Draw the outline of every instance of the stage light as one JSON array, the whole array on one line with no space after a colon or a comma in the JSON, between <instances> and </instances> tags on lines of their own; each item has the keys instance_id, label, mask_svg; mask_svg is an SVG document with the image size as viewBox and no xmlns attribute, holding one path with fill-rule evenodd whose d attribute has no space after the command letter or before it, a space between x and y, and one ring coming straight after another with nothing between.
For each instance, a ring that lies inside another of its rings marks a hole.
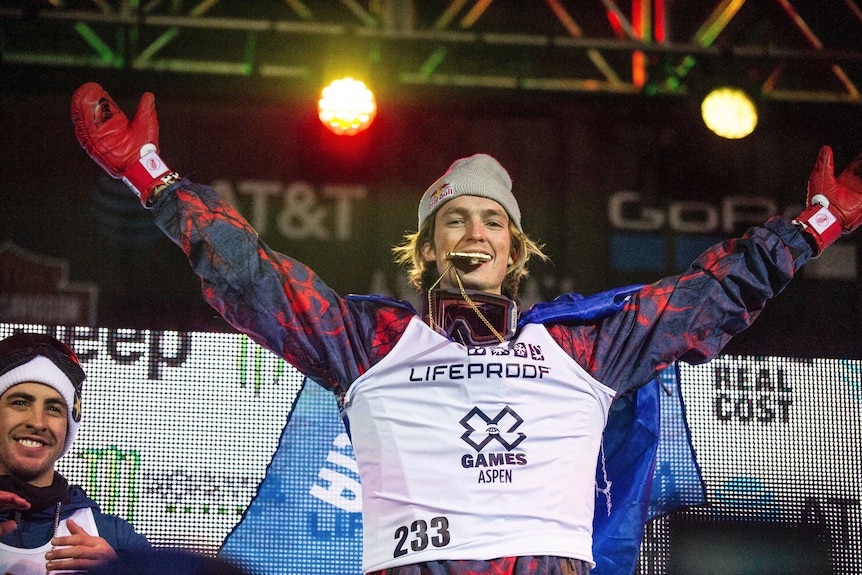
<instances>
[{"instance_id":1,"label":"stage light","mask_svg":"<svg viewBox=\"0 0 862 575\"><path fill-rule=\"evenodd\" d=\"M746 137L756 128L758 117L756 106L749 96L742 89L730 87L721 87L713 90L705 97L701 104L701 110L703 119L708 128L719 136L730 139L738 139Z\"/></svg>"},{"instance_id":2,"label":"stage light","mask_svg":"<svg viewBox=\"0 0 862 575\"><path fill-rule=\"evenodd\" d=\"M348 77L334 81L322 90L322 96L318 103L318 115L323 124L337 135L354 135L368 128L375 117L377 108L374 96L364 83Z\"/></svg>"}]
</instances>

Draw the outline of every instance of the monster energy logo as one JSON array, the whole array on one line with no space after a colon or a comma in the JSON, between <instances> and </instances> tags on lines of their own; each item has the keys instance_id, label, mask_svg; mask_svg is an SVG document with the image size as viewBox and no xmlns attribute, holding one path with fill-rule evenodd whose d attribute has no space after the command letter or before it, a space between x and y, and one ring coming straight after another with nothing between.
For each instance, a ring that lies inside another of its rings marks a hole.
<instances>
[{"instance_id":1,"label":"monster energy logo","mask_svg":"<svg viewBox=\"0 0 862 575\"><path fill-rule=\"evenodd\" d=\"M862 379L859 378L862 373L862 367L858 361L846 360L839 360L840 376L842 381L849 386L857 400L862 404Z\"/></svg>"},{"instance_id":2,"label":"monster energy logo","mask_svg":"<svg viewBox=\"0 0 862 575\"><path fill-rule=\"evenodd\" d=\"M89 449L82 451L80 455L87 463L86 482L85 489L100 505L106 513L124 516L130 522L134 522L137 501L138 497L136 483L140 466L140 453L134 450L130 451L122 451L114 446L101 449ZM121 513L121 505L125 502L126 508L125 513Z\"/></svg>"},{"instance_id":3,"label":"monster energy logo","mask_svg":"<svg viewBox=\"0 0 862 575\"><path fill-rule=\"evenodd\" d=\"M240 376L240 385L244 387L253 382L255 395L259 395L264 379L264 373L272 373L274 383L279 381L286 374L287 363L262 347L253 343L249 338L243 336L240 340L240 350L237 359Z\"/></svg>"}]
</instances>

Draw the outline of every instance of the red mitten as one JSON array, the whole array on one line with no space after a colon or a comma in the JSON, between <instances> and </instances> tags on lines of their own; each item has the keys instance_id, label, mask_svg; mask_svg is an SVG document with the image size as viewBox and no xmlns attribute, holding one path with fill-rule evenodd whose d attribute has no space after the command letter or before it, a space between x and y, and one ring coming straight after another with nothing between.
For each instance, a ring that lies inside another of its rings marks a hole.
<instances>
[{"instance_id":1,"label":"red mitten","mask_svg":"<svg viewBox=\"0 0 862 575\"><path fill-rule=\"evenodd\" d=\"M138 196L145 207L150 207L158 194L168 185L179 179L178 175L167 167L158 154L158 137L159 127L152 93L145 93L140 100L134 119L131 123L105 90L98 83L86 83L76 90L72 98L71 113L75 134L82 147L108 174L117 179L122 178Z\"/></svg>"},{"instance_id":2,"label":"red mitten","mask_svg":"<svg viewBox=\"0 0 862 575\"><path fill-rule=\"evenodd\" d=\"M823 146L820 151L814 168L809 178L806 209L794 221L802 226L805 231L811 235L816 246L815 257L819 256L823 249L835 241L843 234L849 234L862 224L862 155L857 156L845 170L836 178L834 174L833 152L829 146Z\"/></svg>"}]
</instances>

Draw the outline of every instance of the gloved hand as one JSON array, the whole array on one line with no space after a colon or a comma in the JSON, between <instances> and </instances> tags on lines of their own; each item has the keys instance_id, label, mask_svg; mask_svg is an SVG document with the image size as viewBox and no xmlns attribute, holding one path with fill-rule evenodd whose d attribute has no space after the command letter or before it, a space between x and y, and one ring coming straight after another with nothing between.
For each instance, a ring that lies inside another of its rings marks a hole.
<instances>
[{"instance_id":1,"label":"gloved hand","mask_svg":"<svg viewBox=\"0 0 862 575\"><path fill-rule=\"evenodd\" d=\"M158 155L158 139L159 127L152 93L146 92L140 100L134 119L131 123L105 90L99 84L91 82L81 85L72 96L71 113L76 138L87 153L112 177L123 180L138 196L145 207L150 207L163 189L179 179L179 175L168 168Z\"/></svg>"},{"instance_id":2,"label":"gloved hand","mask_svg":"<svg viewBox=\"0 0 862 575\"><path fill-rule=\"evenodd\" d=\"M819 256L823 249L835 241L843 234L849 234L862 224L862 154L856 157L842 173L836 178L834 174L833 152L829 146L822 146L813 170L809 178L806 207L794 222L800 225L814 239L815 252L814 257Z\"/></svg>"}]
</instances>

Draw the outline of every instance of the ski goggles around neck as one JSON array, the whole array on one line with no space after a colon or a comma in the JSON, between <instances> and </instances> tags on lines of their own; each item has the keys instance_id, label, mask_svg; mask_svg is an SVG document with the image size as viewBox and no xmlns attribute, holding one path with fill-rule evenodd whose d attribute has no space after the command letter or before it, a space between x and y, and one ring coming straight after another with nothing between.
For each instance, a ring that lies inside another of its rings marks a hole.
<instances>
[{"instance_id":1,"label":"ski goggles around neck","mask_svg":"<svg viewBox=\"0 0 862 575\"><path fill-rule=\"evenodd\" d=\"M518 310L516 302L504 296L475 290L464 290L450 288L431 290L428 300L431 309L425 309L425 316L431 326L441 331L455 341L464 345L484 345L506 341L513 337L517 326Z\"/></svg>"}]
</instances>

